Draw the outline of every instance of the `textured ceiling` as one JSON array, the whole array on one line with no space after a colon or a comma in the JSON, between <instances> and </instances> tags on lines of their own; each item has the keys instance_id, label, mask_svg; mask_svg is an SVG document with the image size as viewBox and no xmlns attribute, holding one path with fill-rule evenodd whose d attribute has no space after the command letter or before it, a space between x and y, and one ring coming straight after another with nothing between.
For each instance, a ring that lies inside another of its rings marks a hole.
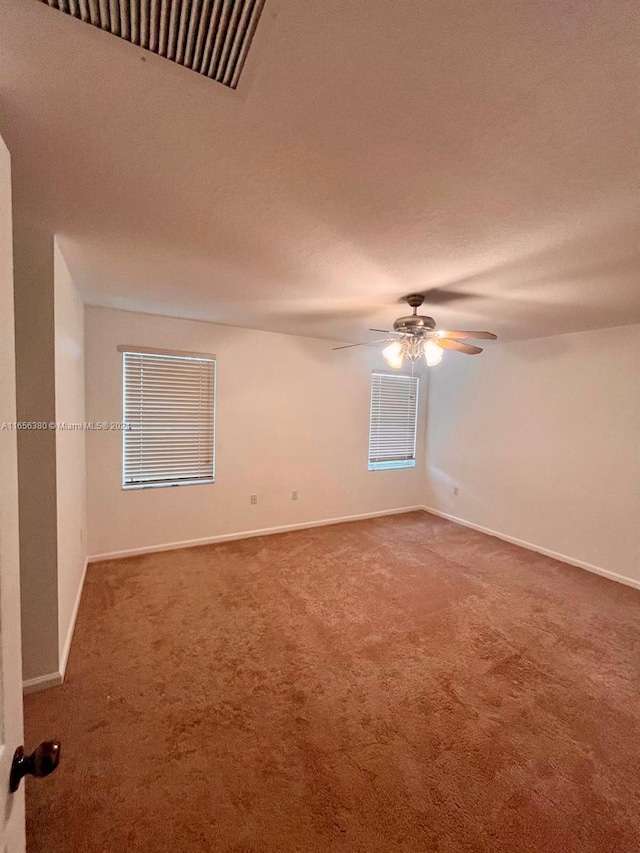
<instances>
[{"instance_id":1,"label":"textured ceiling","mask_svg":"<svg viewBox=\"0 0 640 853\"><path fill-rule=\"evenodd\" d=\"M427 292L425 307L442 328L489 328L508 340L640 322L640 8L634 0L587 3L582 0L402 0L268 0L237 91L232 91L33 0L2 0L0 7L0 127L13 154L17 184L28 208L58 234L70 268L87 302L341 340L367 340L369 325L385 328L403 309L399 298L412 291Z\"/></svg>"}]
</instances>

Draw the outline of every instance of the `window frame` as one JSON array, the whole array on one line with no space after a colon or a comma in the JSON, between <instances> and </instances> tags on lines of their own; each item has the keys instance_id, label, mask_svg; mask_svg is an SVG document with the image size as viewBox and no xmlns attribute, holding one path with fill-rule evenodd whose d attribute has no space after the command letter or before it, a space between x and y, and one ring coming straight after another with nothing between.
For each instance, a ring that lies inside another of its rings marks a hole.
<instances>
[{"instance_id":1,"label":"window frame","mask_svg":"<svg viewBox=\"0 0 640 853\"><path fill-rule=\"evenodd\" d=\"M122 435L121 490L125 491L155 488L198 485L210 485L216 483L216 445L217 383L217 359L215 354L198 352L171 350L161 348L120 345L116 348L121 356L122 398L122 421L125 425ZM212 383L211 442L211 477L191 479L166 479L153 482L127 482L125 477L126 469L126 450L127 434L129 430L126 418L127 411L126 355L143 355L198 361L212 362Z\"/></svg>"},{"instance_id":2,"label":"window frame","mask_svg":"<svg viewBox=\"0 0 640 853\"><path fill-rule=\"evenodd\" d=\"M419 412L420 376L410 374L375 369L371 371L370 385L369 408L368 471L393 470L400 470L416 467L417 439ZM412 457L404 459L393 459L381 461L372 461L372 442L374 425L373 414L374 379L377 376L397 379L401 378L408 379L415 383L415 410L413 428L413 444Z\"/></svg>"}]
</instances>

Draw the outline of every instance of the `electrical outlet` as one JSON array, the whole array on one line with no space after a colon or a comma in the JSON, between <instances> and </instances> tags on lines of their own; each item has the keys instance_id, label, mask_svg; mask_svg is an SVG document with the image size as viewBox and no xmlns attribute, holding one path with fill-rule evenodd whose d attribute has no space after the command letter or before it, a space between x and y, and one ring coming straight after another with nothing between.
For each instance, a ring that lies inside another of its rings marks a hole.
<instances>
[{"instance_id":1,"label":"electrical outlet","mask_svg":"<svg viewBox=\"0 0 640 853\"><path fill-rule=\"evenodd\" d=\"M297 501L298 499L298 494L297 490L293 490L291 494L291 498L293 501Z\"/></svg>"},{"instance_id":2,"label":"electrical outlet","mask_svg":"<svg viewBox=\"0 0 640 853\"><path fill-rule=\"evenodd\" d=\"M256 495L251 495L250 497L250 501L251 505L257 505L258 501L258 496Z\"/></svg>"},{"instance_id":3,"label":"electrical outlet","mask_svg":"<svg viewBox=\"0 0 640 853\"><path fill-rule=\"evenodd\" d=\"M454 486L453 489L453 494L454 496L458 496L459 492L459 490L458 486Z\"/></svg>"}]
</instances>

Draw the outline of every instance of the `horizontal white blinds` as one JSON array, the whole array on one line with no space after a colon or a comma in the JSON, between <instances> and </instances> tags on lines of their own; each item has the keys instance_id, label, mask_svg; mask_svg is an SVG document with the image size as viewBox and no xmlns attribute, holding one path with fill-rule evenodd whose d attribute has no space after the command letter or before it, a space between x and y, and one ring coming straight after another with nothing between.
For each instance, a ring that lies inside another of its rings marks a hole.
<instances>
[{"instance_id":1,"label":"horizontal white blinds","mask_svg":"<svg viewBox=\"0 0 640 853\"><path fill-rule=\"evenodd\" d=\"M415 463L418 387L418 378L402 374L390 374L373 372L371 387L369 450L369 469L410 466Z\"/></svg>"},{"instance_id":2,"label":"horizontal white blinds","mask_svg":"<svg viewBox=\"0 0 640 853\"><path fill-rule=\"evenodd\" d=\"M127 428L123 433L123 485L127 487L195 482L211 482L214 478L215 359L201 357L123 351L124 418Z\"/></svg>"}]
</instances>

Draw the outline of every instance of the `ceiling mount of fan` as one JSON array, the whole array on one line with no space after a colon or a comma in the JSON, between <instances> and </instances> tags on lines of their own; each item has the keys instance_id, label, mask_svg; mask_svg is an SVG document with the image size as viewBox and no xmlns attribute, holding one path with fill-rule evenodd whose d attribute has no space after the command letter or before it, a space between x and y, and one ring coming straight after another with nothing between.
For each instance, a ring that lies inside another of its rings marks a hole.
<instances>
[{"instance_id":1,"label":"ceiling mount of fan","mask_svg":"<svg viewBox=\"0 0 640 853\"><path fill-rule=\"evenodd\" d=\"M424 295L420 294L411 294L405 297L405 301L409 304L410 307L414 309L414 312L422 305L425 299Z\"/></svg>"},{"instance_id":2,"label":"ceiling mount of fan","mask_svg":"<svg viewBox=\"0 0 640 853\"><path fill-rule=\"evenodd\" d=\"M394 368L400 368L405 357L413 364L424 356L428 366L434 366L439 363L445 349L459 352L469 355L479 354L483 351L481 347L461 342L465 339L495 340L497 336L493 333L485 331L448 331L436 330L435 319L426 315L418 315L417 310L425 301L424 294L410 294L404 299L413 310L413 314L398 318L393 324L393 337L376 340L369 343L344 345L332 348L336 350L388 342L390 345L383 350L383 355L390 366ZM377 328L369 331L384 331Z\"/></svg>"},{"instance_id":3,"label":"ceiling mount of fan","mask_svg":"<svg viewBox=\"0 0 640 853\"><path fill-rule=\"evenodd\" d=\"M425 297L421 294L411 294L404 298L413 310L413 314L408 316L398 318L393 325L393 330L398 333L413 335L424 337L426 333L434 330L436 325L435 321L432 317L417 314L417 308L423 304Z\"/></svg>"}]
</instances>

